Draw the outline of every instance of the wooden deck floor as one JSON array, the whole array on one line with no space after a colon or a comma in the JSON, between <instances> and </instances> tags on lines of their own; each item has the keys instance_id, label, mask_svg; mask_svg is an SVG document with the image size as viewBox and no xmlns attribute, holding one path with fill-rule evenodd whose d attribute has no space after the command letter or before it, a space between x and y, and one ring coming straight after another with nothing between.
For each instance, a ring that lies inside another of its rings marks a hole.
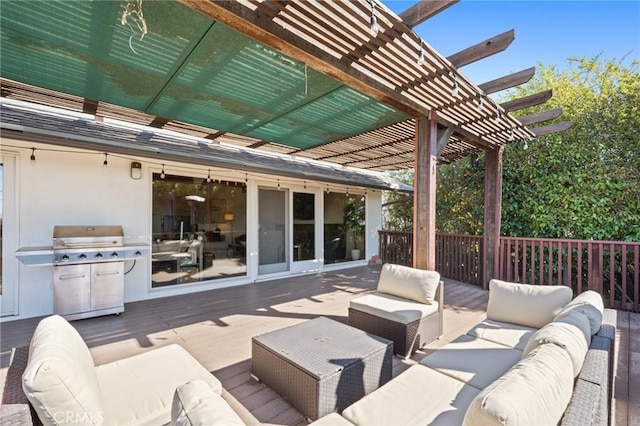
<instances>
[{"instance_id":1,"label":"wooden deck floor","mask_svg":"<svg viewBox=\"0 0 640 426\"><path fill-rule=\"evenodd\" d=\"M346 323L349 299L375 289L380 267L361 267L341 271L295 277L243 286L127 304L123 315L86 319L72 323L86 341L97 364L102 364L171 343L181 344L224 384L224 397L247 424L306 425L301 414L269 388L250 379L251 337L323 315ZM616 385L614 392L616 425L640 425L640 314L618 312ZM471 328L483 318L489 293L475 286L446 279L445 284L445 336L405 361L394 358L394 376ZM27 345L39 318L0 323L0 378L3 386L12 347Z\"/></svg>"}]
</instances>

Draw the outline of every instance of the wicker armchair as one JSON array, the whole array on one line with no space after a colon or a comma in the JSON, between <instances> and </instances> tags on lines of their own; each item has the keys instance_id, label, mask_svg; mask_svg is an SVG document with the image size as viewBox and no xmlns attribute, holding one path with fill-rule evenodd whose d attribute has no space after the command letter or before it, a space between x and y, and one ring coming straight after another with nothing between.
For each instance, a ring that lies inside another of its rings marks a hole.
<instances>
[{"instance_id":1,"label":"wicker armchair","mask_svg":"<svg viewBox=\"0 0 640 426\"><path fill-rule=\"evenodd\" d=\"M443 332L443 285L437 272L421 270L398 265L385 264L382 268L376 292L371 294L352 299L349 308L349 325L390 340L394 341L394 354L403 358L409 357L416 350L442 336Z\"/></svg>"}]
</instances>

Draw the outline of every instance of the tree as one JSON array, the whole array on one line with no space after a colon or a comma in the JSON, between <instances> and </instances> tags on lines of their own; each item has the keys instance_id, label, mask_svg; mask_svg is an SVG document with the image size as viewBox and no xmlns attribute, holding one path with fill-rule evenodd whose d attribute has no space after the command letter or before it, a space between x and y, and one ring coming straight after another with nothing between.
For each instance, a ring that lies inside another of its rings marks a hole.
<instances>
[{"instance_id":1,"label":"tree","mask_svg":"<svg viewBox=\"0 0 640 426\"><path fill-rule=\"evenodd\" d=\"M640 241L640 75L638 62L621 60L604 61L599 56L593 59L570 58L568 68L560 73L555 66L539 66L536 78L526 85L509 91L501 102L553 88L554 97L543 105L520 111L518 115L526 115L561 106L565 111L557 121L571 120L574 124L568 131L543 136L535 140L511 144L505 150L503 162L502 235L510 236ZM439 232L452 233L482 234L484 205L484 154L439 166L437 177L437 228ZM398 203L389 205L387 225L401 227L389 229L411 229L412 209ZM400 180L412 184L413 172L404 171Z\"/></svg>"}]
</instances>

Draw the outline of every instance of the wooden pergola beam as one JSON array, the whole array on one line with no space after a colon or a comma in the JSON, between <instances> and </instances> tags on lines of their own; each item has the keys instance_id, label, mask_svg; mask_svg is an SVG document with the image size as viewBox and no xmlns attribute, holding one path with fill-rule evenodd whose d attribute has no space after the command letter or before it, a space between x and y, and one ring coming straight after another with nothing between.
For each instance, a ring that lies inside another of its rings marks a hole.
<instances>
[{"instance_id":1,"label":"wooden pergola beam","mask_svg":"<svg viewBox=\"0 0 640 426\"><path fill-rule=\"evenodd\" d=\"M401 96L395 91L362 72L353 68L352 63L348 58L339 59L309 42L299 37L291 37L291 33L265 15L259 14L239 2L233 1L226 1L178 0L183 4L221 23L241 32L266 45L296 60L303 62L312 68L370 96L379 101L387 104L414 117L424 117L429 113L425 108L413 101Z\"/></svg>"},{"instance_id":2,"label":"wooden pergola beam","mask_svg":"<svg viewBox=\"0 0 640 426\"><path fill-rule=\"evenodd\" d=\"M539 113L531 114L526 116L518 117L517 118L522 124L526 126L554 119L562 115L563 111L563 107L559 107L554 109L545 111Z\"/></svg>"},{"instance_id":3,"label":"wooden pergola beam","mask_svg":"<svg viewBox=\"0 0 640 426\"><path fill-rule=\"evenodd\" d=\"M429 109L410 98L402 95L401 91L388 87L371 76L354 68L351 60L347 57L337 58L315 45L300 37L292 37L290 32L263 14L256 13L242 3L234 1L194 0L178 0L183 4L221 23L241 32L258 41L294 59L302 62L314 69L366 95L406 113L416 119L427 117L429 113ZM466 140L482 149L494 149L494 144L438 114L438 124L452 128L454 132Z\"/></svg>"},{"instance_id":4,"label":"wooden pergola beam","mask_svg":"<svg viewBox=\"0 0 640 426\"><path fill-rule=\"evenodd\" d=\"M521 109L538 105L546 102L551 98L553 94L552 90L548 90L542 92L516 99L500 104L503 109L507 112L510 112Z\"/></svg>"},{"instance_id":5,"label":"wooden pergola beam","mask_svg":"<svg viewBox=\"0 0 640 426\"><path fill-rule=\"evenodd\" d=\"M99 102L97 101L85 98L83 101L83 104L82 109L83 113L92 115L96 115L99 104Z\"/></svg>"},{"instance_id":6,"label":"wooden pergola beam","mask_svg":"<svg viewBox=\"0 0 640 426\"><path fill-rule=\"evenodd\" d=\"M486 94L490 94L523 84L531 80L535 73L535 66L527 69L501 77L479 85L478 87Z\"/></svg>"},{"instance_id":7,"label":"wooden pergola beam","mask_svg":"<svg viewBox=\"0 0 640 426\"><path fill-rule=\"evenodd\" d=\"M418 25L449 7L458 2L460 0L420 0L420 1L400 14L399 16L406 25L410 27L414 27Z\"/></svg>"},{"instance_id":8,"label":"wooden pergola beam","mask_svg":"<svg viewBox=\"0 0 640 426\"><path fill-rule=\"evenodd\" d=\"M564 122L556 123L545 126L543 126L536 128L532 128L530 129L535 135L537 137L548 134L553 133L561 132L565 131L571 127L573 123L570 121L566 121Z\"/></svg>"},{"instance_id":9,"label":"wooden pergola beam","mask_svg":"<svg viewBox=\"0 0 640 426\"><path fill-rule=\"evenodd\" d=\"M448 57L447 58L455 68L459 68L505 50L513 41L515 38L515 32L513 29L506 32L502 33L459 52Z\"/></svg>"},{"instance_id":10,"label":"wooden pergola beam","mask_svg":"<svg viewBox=\"0 0 640 426\"><path fill-rule=\"evenodd\" d=\"M172 120L165 118L156 116L149 124L150 127L158 128L162 128L165 125Z\"/></svg>"}]
</instances>

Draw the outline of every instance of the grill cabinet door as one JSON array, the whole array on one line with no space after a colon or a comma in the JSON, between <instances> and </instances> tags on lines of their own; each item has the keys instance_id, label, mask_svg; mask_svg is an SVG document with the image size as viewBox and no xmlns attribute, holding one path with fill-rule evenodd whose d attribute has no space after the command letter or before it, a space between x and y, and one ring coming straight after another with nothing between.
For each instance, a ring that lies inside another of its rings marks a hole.
<instances>
[{"instance_id":1,"label":"grill cabinet door","mask_svg":"<svg viewBox=\"0 0 640 426\"><path fill-rule=\"evenodd\" d=\"M90 310L91 265L67 265L63 266L54 266L54 314L67 315L85 312Z\"/></svg>"},{"instance_id":2,"label":"grill cabinet door","mask_svg":"<svg viewBox=\"0 0 640 426\"><path fill-rule=\"evenodd\" d=\"M92 284L91 287L91 310L96 310L112 308L123 306L124 268L124 262L123 261L112 262L98 263L91 265Z\"/></svg>"}]
</instances>

